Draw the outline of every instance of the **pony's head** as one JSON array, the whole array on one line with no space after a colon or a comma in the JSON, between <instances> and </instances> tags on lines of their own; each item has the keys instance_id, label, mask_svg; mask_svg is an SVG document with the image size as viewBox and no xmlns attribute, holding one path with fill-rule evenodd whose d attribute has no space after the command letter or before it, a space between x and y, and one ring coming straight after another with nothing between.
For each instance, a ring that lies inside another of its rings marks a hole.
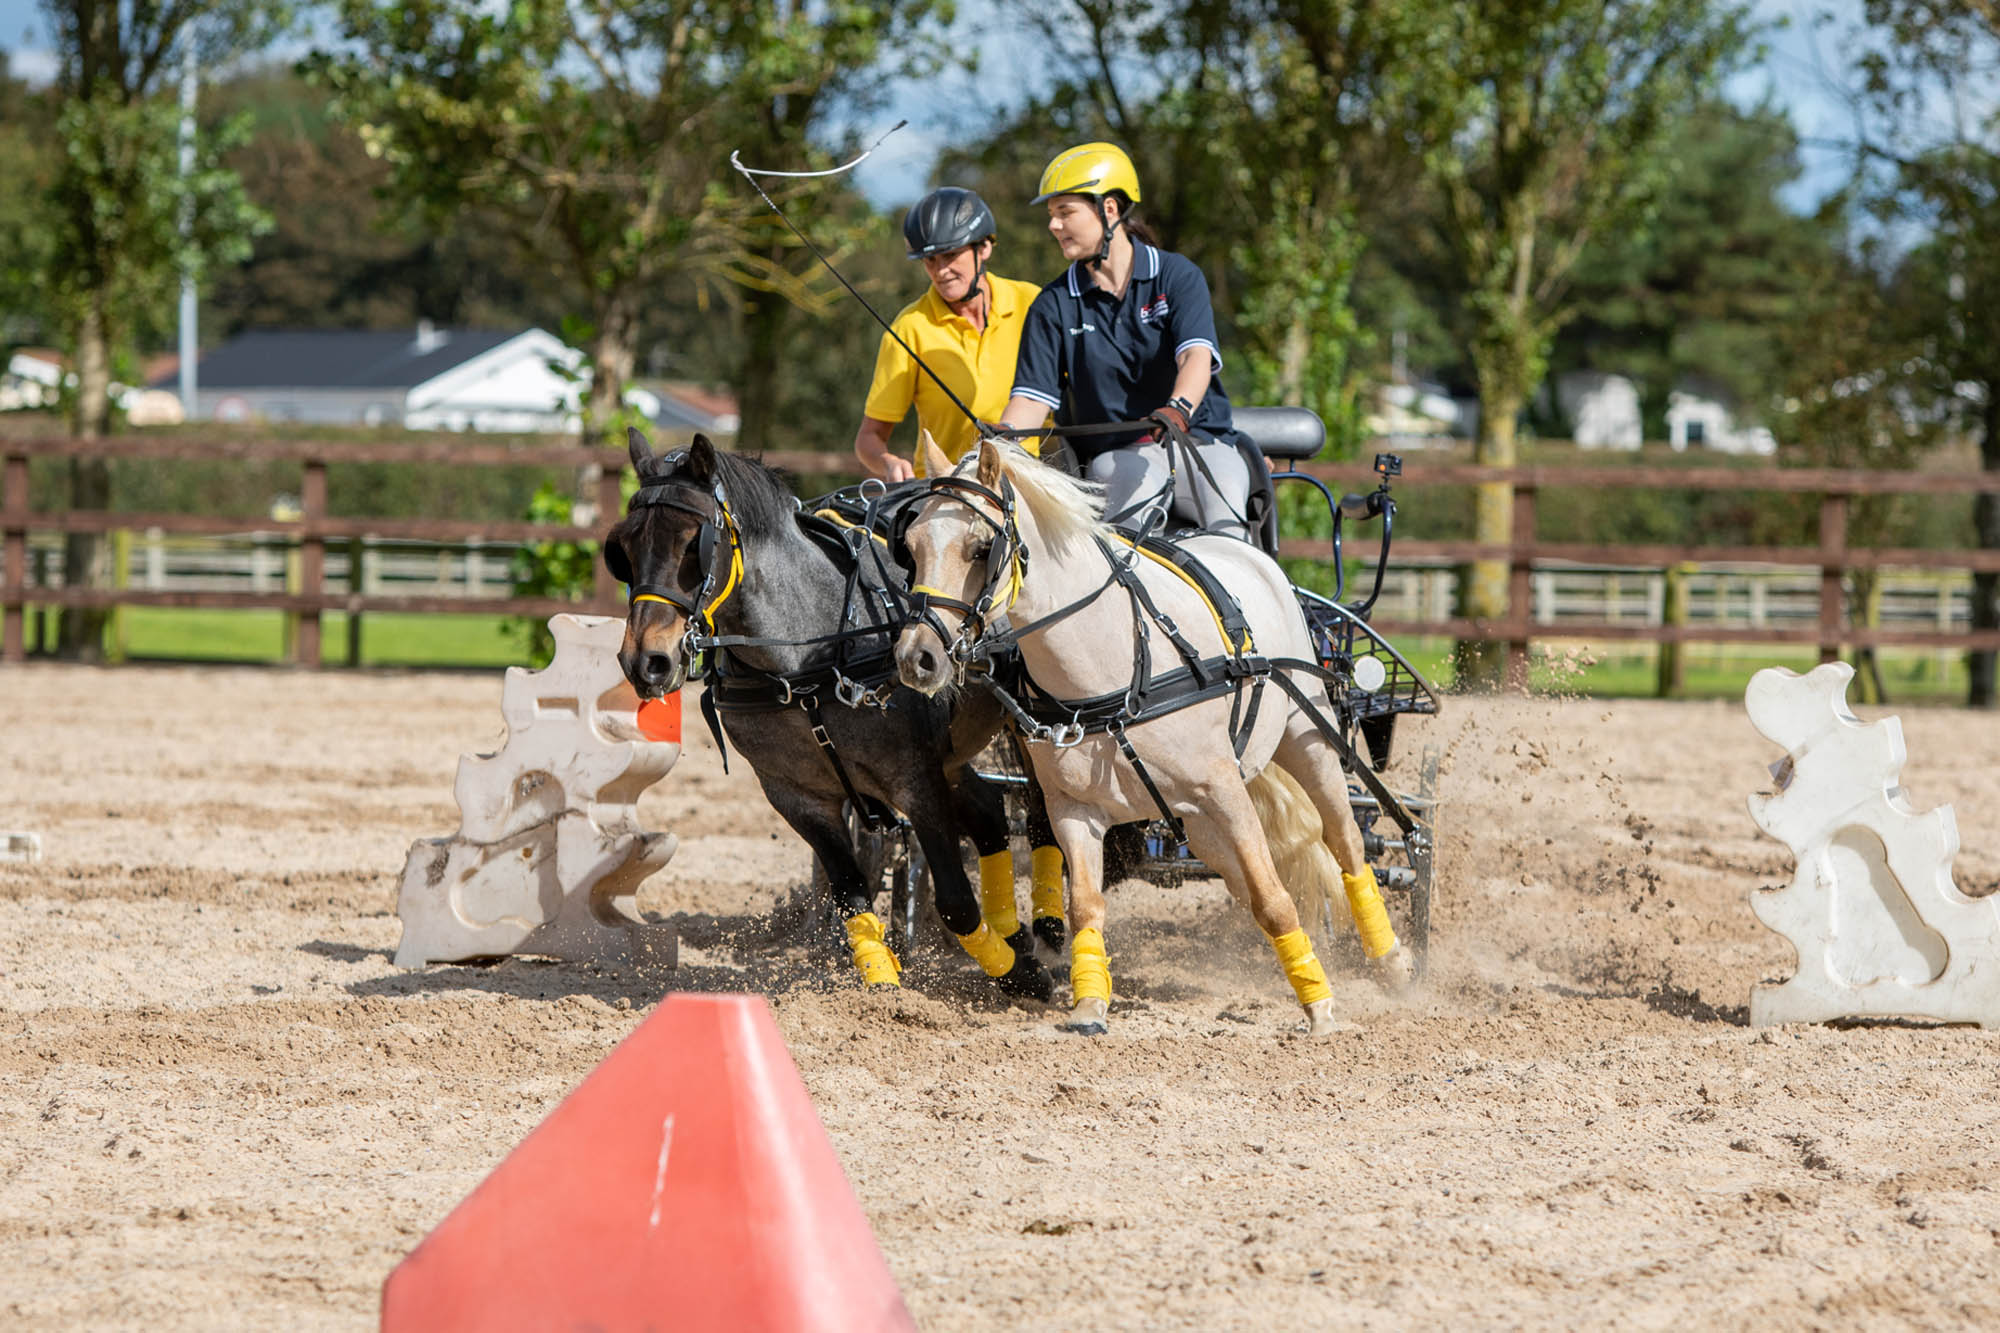
<instances>
[{"instance_id":1,"label":"pony's head","mask_svg":"<svg viewBox=\"0 0 2000 1333\"><path fill-rule=\"evenodd\" d=\"M654 698L681 688L688 670L689 632L715 604L716 563L741 559L735 523L721 498L722 457L705 435L696 434L690 447L656 456L639 429L628 430L628 448L641 485L626 514L610 531L603 542L603 559L613 576L629 587L631 599L619 660L625 675L642 698Z\"/></svg>"},{"instance_id":2,"label":"pony's head","mask_svg":"<svg viewBox=\"0 0 2000 1333\"><path fill-rule=\"evenodd\" d=\"M991 620L1005 614L1026 592L1032 552L1044 560L1061 558L1100 529L1101 498L1096 489L1042 464L1015 444L989 440L953 467L925 434L926 474L937 479L905 533L912 571L912 592L925 596L930 612L907 625L897 639L896 656L901 680L921 693L934 694L960 677L964 663Z\"/></svg>"}]
</instances>

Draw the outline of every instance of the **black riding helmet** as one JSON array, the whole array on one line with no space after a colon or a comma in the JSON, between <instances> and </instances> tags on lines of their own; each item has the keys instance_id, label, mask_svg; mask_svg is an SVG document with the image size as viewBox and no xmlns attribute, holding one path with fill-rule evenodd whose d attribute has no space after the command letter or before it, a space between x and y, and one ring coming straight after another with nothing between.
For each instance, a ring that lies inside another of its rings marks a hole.
<instances>
[{"instance_id":1,"label":"black riding helmet","mask_svg":"<svg viewBox=\"0 0 2000 1333\"><path fill-rule=\"evenodd\" d=\"M997 229L994 216L987 204L974 192L960 187L946 186L930 192L909 209L903 225L909 258L917 259L958 249L992 237Z\"/></svg>"}]
</instances>

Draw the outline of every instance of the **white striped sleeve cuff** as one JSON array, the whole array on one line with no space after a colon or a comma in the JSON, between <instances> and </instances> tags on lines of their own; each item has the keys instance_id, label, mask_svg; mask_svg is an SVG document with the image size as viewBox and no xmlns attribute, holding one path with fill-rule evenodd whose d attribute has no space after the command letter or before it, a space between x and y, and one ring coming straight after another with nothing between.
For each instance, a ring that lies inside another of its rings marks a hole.
<instances>
[{"instance_id":1,"label":"white striped sleeve cuff","mask_svg":"<svg viewBox=\"0 0 2000 1333\"><path fill-rule=\"evenodd\" d=\"M1206 339L1197 338L1184 341L1176 347L1174 355L1177 360L1190 347L1204 347L1210 352L1212 363L1211 374L1219 374L1224 365L1218 349L1214 343Z\"/></svg>"},{"instance_id":2,"label":"white striped sleeve cuff","mask_svg":"<svg viewBox=\"0 0 2000 1333\"><path fill-rule=\"evenodd\" d=\"M1057 397L1051 396L1039 390L1023 386L1017 384L1011 388L1010 395L1027 398L1045 405L1052 410L1058 410L1061 406L1061 400Z\"/></svg>"}]
</instances>

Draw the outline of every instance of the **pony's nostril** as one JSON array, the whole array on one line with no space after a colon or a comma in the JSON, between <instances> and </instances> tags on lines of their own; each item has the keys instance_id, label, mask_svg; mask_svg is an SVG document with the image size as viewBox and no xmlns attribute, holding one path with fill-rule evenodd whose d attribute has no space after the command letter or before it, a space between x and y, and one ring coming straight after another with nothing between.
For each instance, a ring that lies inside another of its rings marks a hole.
<instances>
[{"instance_id":1,"label":"pony's nostril","mask_svg":"<svg viewBox=\"0 0 2000 1333\"><path fill-rule=\"evenodd\" d=\"M657 682L666 679L671 671L671 662L668 655L660 653L649 653L644 660L644 676L649 681Z\"/></svg>"},{"instance_id":2,"label":"pony's nostril","mask_svg":"<svg viewBox=\"0 0 2000 1333\"><path fill-rule=\"evenodd\" d=\"M919 672L926 675L934 674L938 669L938 661L933 652L927 648L920 648L916 654L916 662Z\"/></svg>"}]
</instances>

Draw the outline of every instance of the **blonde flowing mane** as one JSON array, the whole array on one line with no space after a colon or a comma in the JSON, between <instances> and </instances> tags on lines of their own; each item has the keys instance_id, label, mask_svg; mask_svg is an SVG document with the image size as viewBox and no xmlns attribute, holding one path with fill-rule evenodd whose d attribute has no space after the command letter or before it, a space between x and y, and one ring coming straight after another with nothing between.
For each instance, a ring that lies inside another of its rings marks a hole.
<instances>
[{"instance_id":1,"label":"blonde flowing mane","mask_svg":"<svg viewBox=\"0 0 2000 1333\"><path fill-rule=\"evenodd\" d=\"M1102 521L1103 493L1100 485L1075 479L1053 466L1046 465L1013 442L989 441L984 447L998 447L1002 452L1004 472L1054 554L1063 556L1073 544L1085 543L1098 534L1109 535L1109 529ZM977 449L968 451L954 471L965 476L977 470Z\"/></svg>"}]
</instances>

